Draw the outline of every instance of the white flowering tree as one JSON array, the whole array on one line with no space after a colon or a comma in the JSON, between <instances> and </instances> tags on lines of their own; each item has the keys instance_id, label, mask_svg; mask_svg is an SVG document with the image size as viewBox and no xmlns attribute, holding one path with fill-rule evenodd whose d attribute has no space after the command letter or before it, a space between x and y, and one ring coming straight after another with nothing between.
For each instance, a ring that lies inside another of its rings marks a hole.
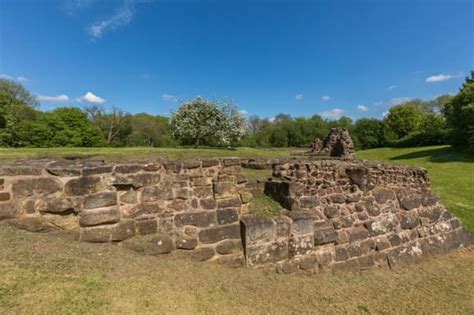
<instances>
[{"instance_id":1,"label":"white flowering tree","mask_svg":"<svg viewBox=\"0 0 474 315\"><path fill-rule=\"evenodd\" d=\"M201 98L196 99L182 105L177 111L173 113L170 122L172 132L178 139L194 139L196 149L207 138L215 138L220 145L230 146L239 141L246 131L246 124L245 119L232 102L225 100L218 102L211 101Z\"/></svg>"}]
</instances>

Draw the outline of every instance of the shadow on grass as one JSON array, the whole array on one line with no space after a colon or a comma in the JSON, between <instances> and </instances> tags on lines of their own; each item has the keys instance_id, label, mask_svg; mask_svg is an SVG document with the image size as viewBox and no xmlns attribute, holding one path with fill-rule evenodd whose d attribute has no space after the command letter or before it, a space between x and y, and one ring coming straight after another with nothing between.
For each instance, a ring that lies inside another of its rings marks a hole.
<instances>
[{"instance_id":1,"label":"shadow on grass","mask_svg":"<svg viewBox=\"0 0 474 315\"><path fill-rule=\"evenodd\" d=\"M437 148L419 151L404 154L390 158L390 160L405 160L423 158L427 158L431 162L437 163L454 162L474 162L474 154L466 151L464 151L450 147L444 147L442 148Z\"/></svg>"}]
</instances>

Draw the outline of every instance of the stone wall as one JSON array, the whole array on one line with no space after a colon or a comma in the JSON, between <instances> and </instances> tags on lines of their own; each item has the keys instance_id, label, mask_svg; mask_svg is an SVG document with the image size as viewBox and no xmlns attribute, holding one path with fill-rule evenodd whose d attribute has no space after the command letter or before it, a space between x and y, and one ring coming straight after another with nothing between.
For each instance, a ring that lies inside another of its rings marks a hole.
<instances>
[{"instance_id":1,"label":"stone wall","mask_svg":"<svg viewBox=\"0 0 474 315\"><path fill-rule=\"evenodd\" d=\"M38 232L56 229L75 231L79 240L89 242L111 242L122 241L137 235L157 235L155 251L170 252L173 248L200 251L203 260L218 254L231 254L239 251L241 241L239 220L241 214L247 211L251 196L245 189L245 179L240 173L240 159L224 159L181 161L163 161L152 163L107 164L102 162L42 161L22 161L1 165L0 170L0 220L7 220L18 227Z\"/></svg>"},{"instance_id":2,"label":"stone wall","mask_svg":"<svg viewBox=\"0 0 474 315\"><path fill-rule=\"evenodd\" d=\"M274 179L266 183L265 192L289 210L289 215L274 218L242 217L246 264L251 267L274 266L281 272L332 270L343 270L356 271L386 265L392 267L414 262L428 255L439 254L472 244L472 238L459 220L451 215L430 190L427 174L425 169L360 161L346 161L328 160L303 163L288 163L274 166Z\"/></svg>"}]
</instances>

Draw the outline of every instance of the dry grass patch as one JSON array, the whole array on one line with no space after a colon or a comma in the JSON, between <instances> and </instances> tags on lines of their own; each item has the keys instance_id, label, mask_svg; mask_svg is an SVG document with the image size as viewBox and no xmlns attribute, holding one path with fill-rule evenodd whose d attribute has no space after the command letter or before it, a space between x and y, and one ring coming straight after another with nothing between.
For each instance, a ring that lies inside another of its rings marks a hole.
<instances>
[{"instance_id":1,"label":"dry grass patch","mask_svg":"<svg viewBox=\"0 0 474 315\"><path fill-rule=\"evenodd\" d=\"M442 314L471 313L474 309L474 250L468 250L455 253L406 268L393 271L383 269L353 274L281 275L267 270L249 270L241 268L232 268L214 263L194 263L177 253L160 257L144 256L113 244L91 244L72 242L54 234L36 234L15 230L0 224L0 314L35 313L51 314L112 313L266 313L277 314L300 313L438 313Z\"/></svg>"}]
</instances>

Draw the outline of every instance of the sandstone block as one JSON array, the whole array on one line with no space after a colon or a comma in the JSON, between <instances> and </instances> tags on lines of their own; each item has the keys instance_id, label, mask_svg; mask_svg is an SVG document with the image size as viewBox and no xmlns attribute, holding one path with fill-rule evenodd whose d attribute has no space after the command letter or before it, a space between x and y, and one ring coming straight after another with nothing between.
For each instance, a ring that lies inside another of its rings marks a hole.
<instances>
[{"instance_id":1,"label":"sandstone block","mask_svg":"<svg viewBox=\"0 0 474 315\"><path fill-rule=\"evenodd\" d=\"M116 174L117 173L127 174L130 173L136 173L142 170L143 169L143 165L141 164L118 164L120 165L116 165L114 170Z\"/></svg>"},{"instance_id":2,"label":"sandstone block","mask_svg":"<svg viewBox=\"0 0 474 315\"><path fill-rule=\"evenodd\" d=\"M216 213L217 214L217 218L218 224L222 225L227 224L233 223L239 221L239 215L238 211L234 208L227 208L225 209L218 209Z\"/></svg>"},{"instance_id":3,"label":"sandstone block","mask_svg":"<svg viewBox=\"0 0 474 315\"><path fill-rule=\"evenodd\" d=\"M260 244L251 245L246 247L246 262L248 266L253 266L266 263L272 262L276 262L288 259L289 255L288 248L288 244L285 240L280 242L274 242L270 243Z\"/></svg>"},{"instance_id":4,"label":"sandstone block","mask_svg":"<svg viewBox=\"0 0 474 315\"><path fill-rule=\"evenodd\" d=\"M319 222L315 222L314 231L314 237L315 245L322 245L335 242L337 237L336 231L334 230L333 226L330 222L324 221L317 221Z\"/></svg>"},{"instance_id":5,"label":"sandstone block","mask_svg":"<svg viewBox=\"0 0 474 315\"><path fill-rule=\"evenodd\" d=\"M122 241L130 238L134 236L135 236L136 232L135 227L135 222L132 220L124 220L120 222L113 228L111 235L111 241Z\"/></svg>"},{"instance_id":6,"label":"sandstone block","mask_svg":"<svg viewBox=\"0 0 474 315\"><path fill-rule=\"evenodd\" d=\"M108 224L115 223L120 221L120 213L117 207L111 207L109 208L101 208L90 210L85 210L81 211L80 218L79 222L81 226L92 226L104 224Z\"/></svg>"},{"instance_id":7,"label":"sandstone block","mask_svg":"<svg viewBox=\"0 0 474 315\"><path fill-rule=\"evenodd\" d=\"M116 192L101 192L95 194L86 196L84 199L84 208L87 209L91 209L105 207L112 206L117 204L117 196Z\"/></svg>"},{"instance_id":8,"label":"sandstone block","mask_svg":"<svg viewBox=\"0 0 474 315\"><path fill-rule=\"evenodd\" d=\"M158 223L156 219L151 217L150 218L137 220L135 222L135 226L138 234L141 235L155 234L158 230Z\"/></svg>"},{"instance_id":9,"label":"sandstone block","mask_svg":"<svg viewBox=\"0 0 474 315\"><path fill-rule=\"evenodd\" d=\"M111 173L113 169L113 166L111 165L99 165L101 166L84 167L82 171L84 176L87 176L100 174Z\"/></svg>"},{"instance_id":10,"label":"sandstone block","mask_svg":"<svg viewBox=\"0 0 474 315\"><path fill-rule=\"evenodd\" d=\"M241 220L245 229L244 228L245 238L245 243L248 245L254 243L258 241L265 242L269 242L273 240L275 236L275 223L271 218L265 217L249 216L245 216L240 218Z\"/></svg>"},{"instance_id":11,"label":"sandstone block","mask_svg":"<svg viewBox=\"0 0 474 315\"><path fill-rule=\"evenodd\" d=\"M10 200L10 193L6 192L0 192L0 202L6 201Z\"/></svg>"},{"instance_id":12,"label":"sandstone block","mask_svg":"<svg viewBox=\"0 0 474 315\"><path fill-rule=\"evenodd\" d=\"M65 197L56 197L54 198L48 198L42 199L37 203L36 208L39 211L43 213L62 214L67 214L79 211L79 207L78 203L71 198Z\"/></svg>"},{"instance_id":13,"label":"sandstone block","mask_svg":"<svg viewBox=\"0 0 474 315\"><path fill-rule=\"evenodd\" d=\"M12 185L12 191L15 198L27 197L38 194L39 195L45 195L54 193L60 191L62 188L62 184L53 178L47 177L38 177L36 178L22 178Z\"/></svg>"},{"instance_id":14,"label":"sandstone block","mask_svg":"<svg viewBox=\"0 0 474 315\"><path fill-rule=\"evenodd\" d=\"M46 167L46 171L51 174L57 176L65 177L69 177L80 176L81 174L81 170L80 166L72 164L69 162L53 162Z\"/></svg>"},{"instance_id":15,"label":"sandstone block","mask_svg":"<svg viewBox=\"0 0 474 315\"><path fill-rule=\"evenodd\" d=\"M205 247L197 249L193 253L191 259L198 262L205 261L211 259L215 254L215 252L213 248L209 247Z\"/></svg>"},{"instance_id":16,"label":"sandstone block","mask_svg":"<svg viewBox=\"0 0 474 315\"><path fill-rule=\"evenodd\" d=\"M65 186L65 190L66 194L71 195L86 195L95 193L101 190L101 178L96 176L86 176L81 178L72 179L67 182Z\"/></svg>"},{"instance_id":17,"label":"sandstone block","mask_svg":"<svg viewBox=\"0 0 474 315\"><path fill-rule=\"evenodd\" d=\"M198 244L198 240L196 238L184 237L178 237L176 241L176 248L179 249L188 250L192 250L196 248Z\"/></svg>"},{"instance_id":18,"label":"sandstone block","mask_svg":"<svg viewBox=\"0 0 474 315\"><path fill-rule=\"evenodd\" d=\"M240 199L241 198L233 198L231 199L222 199L217 201L217 205L219 209L230 208L237 208L241 207L242 203Z\"/></svg>"},{"instance_id":19,"label":"sandstone block","mask_svg":"<svg viewBox=\"0 0 474 315\"><path fill-rule=\"evenodd\" d=\"M214 190L214 198L217 199L226 199L235 198L237 195L237 188L235 184L228 182L217 182L213 184Z\"/></svg>"},{"instance_id":20,"label":"sandstone block","mask_svg":"<svg viewBox=\"0 0 474 315\"><path fill-rule=\"evenodd\" d=\"M369 237L369 231L362 226L358 226L360 227L355 227L347 229L347 231L346 231L348 234L350 242L354 242L364 240Z\"/></svg>"},{"instance_id":21,"label":"sandstone block","mask_svg":"<svg viewBox=\"0 0 474 315\"><path fill-rule=\"evenodd\" d=\"M416 211L409 211L407 212L401 212L398 214L398 218L402 229L412 229L420 225L420 220Z\"/></svg>"},{"instance_id":22,"label":"sandstone block","mask_svg":"<svg viewBox=\"0 0 474 315\"><path fill-rule=\"evenodd\" d=\"M101 243L106 242L110 242L111 240L111 236L113 231L113 227L111 226L98 226L100 227L95 227L81 228L80 231L80 235L79 240L83 242L97 242Z\"/></svg>"},{"instance_id":23,"label":"sandstone block","mask_svg":"<svg viewBox=\"0 0 474 315\"><path fill-rule=\"evenodd\" d=\"M9 223L10 224L16 228L32 232L47 232L54 229L54 226L50 224L49 223L46 219L40 216L35 216L33 217L27 217L15 219L10 220Z\"/></svg>"},{"instance_id":24,"label":"sandstone block","mask_svg":"<svg viewBox=\"0 0 474 315\"><path fill-rule=\"evenodd\" d=\"M374 196L377 203L382 204L383 204L390 200L396 200L396 198L397 198L395 194L392 190L385 188L377 188L372 191L372 195Z\"/></svg>"},{"instance_id":25,"label":"sandstone block","mask_svg":"<svg viewBox=\"0 0 474 315\"><path fill-rule=\"evenodd\" d=\"M213 227L201 230L198 234L200 242L204 244L209 244L216 243L225 239L240 239L240 228L239 224L233 224L231 225Z\"/></svg>"},{"instance_id":26,"label":"sandstone block","mask_svg":"<svg viewBox=\"0 0 474 315\"><path fill-rule=\"evenodd\" d=\"M198 187L194 187L194 195L198 198L213 198L213 191L212 186L200 186Z\"/></svg>"},{"instance_id":27,"label":"sandstone block","mask_svg":"<svg viewBox=\"0 0 474 315\"><path fill-rule=\"evenodd\" d=\"M217 204L216 200L212 199L201 199L199 202L200 205L203 209L208 210L212 210L217 208Z\"/></svg>"},{"instance_id":28,"label":"sandstone block","mask_svg":"<svg viewBox=\"0 0 474 315\"><path fill-rule=\"evenodd\" d=\"M251 193L247 192L240 192L240 196L242 203L250 203L253 197L253 195Z\"/></svg>"},{"instance_id":29,"label":"sandstone block","mask_svg":"<svg viewBox=\"0 0 474 315\"><path fill-rule=\"evenodd\" d=\"M242 246L240 240L225 240L217 244L216 249L217 253L221 254L222 255L226 255L238 252L240 251Z\"/></svg>"},{"instance_id":30,"label":"sandstone block","mask_svg":"<svg viewBox=\"0 0 474 315\"><path fill-rule=\"evenodd\" d=\"M200 212L186 212L177 214L174 219L175 225L179 227L190 225L198 227L208 227L216 222L215 213L207 211Z\"/></svg>"},{"instance_id":31,"label":"sandstone block","mask_svg":"<svg viewBox=\"0 0 474 315\"><path fill-rule=\"evenodd\" d=\"M151 239L145 246L144 248L145 254L150 255L155 255L168 254L172 252L174 248L174 244L173 241L168 235L164 234L159 234Z\"/></svg>"},{"instance_id":32,"label":"sandstone block","mask_svg":"<svg viewBox=\"0 0 474 315\"><path fill-rule=\"evenodd\" d=\"M422 200L422 196L418 193L409 191L400 191L397 195L400 204L403 209L409 210L420 207L421 205Z\"/></svg>"}]
</instances>

